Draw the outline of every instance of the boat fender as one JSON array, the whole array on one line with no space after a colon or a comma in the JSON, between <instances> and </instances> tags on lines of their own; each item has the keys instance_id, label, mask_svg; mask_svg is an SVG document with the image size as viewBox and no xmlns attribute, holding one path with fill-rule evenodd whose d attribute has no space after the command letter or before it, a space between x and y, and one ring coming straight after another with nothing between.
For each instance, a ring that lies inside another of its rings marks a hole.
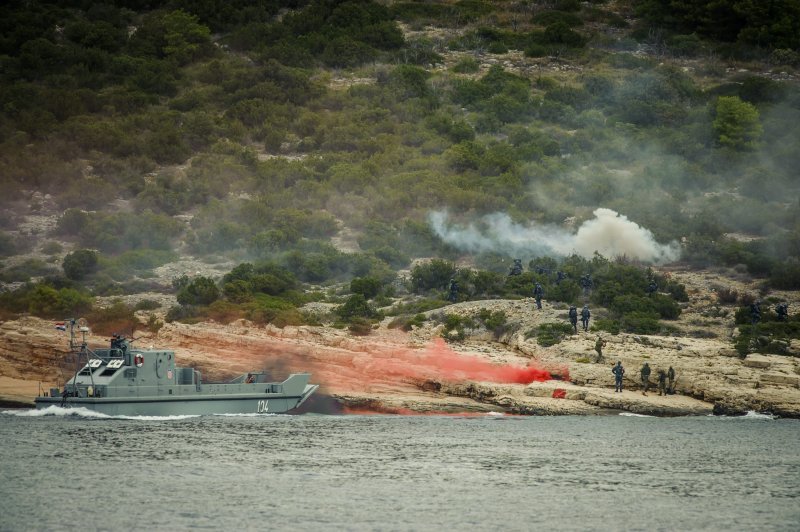
<instances>
[{"instance_id":1,"label":"boat fender","mask_svg":"<svg viewBox=\"0 0 800 532\"><path fill-rule=\"evenodd\" d=\"M88 386L87 389L87 396L89 397L93 397L94 395L94 390L92 386Z\"/></svg>"},{"instance_id":2,"label":"boat fender","mask_svg":"<svg viewBox=\"0 0 800 532\"><path fill-rule=\"evenodd\" d=\"M144 358L142 354L136 354L134 358L134 362L137 368L138 367L142 367L144 362Z\"/></svg>"}]
</instances>

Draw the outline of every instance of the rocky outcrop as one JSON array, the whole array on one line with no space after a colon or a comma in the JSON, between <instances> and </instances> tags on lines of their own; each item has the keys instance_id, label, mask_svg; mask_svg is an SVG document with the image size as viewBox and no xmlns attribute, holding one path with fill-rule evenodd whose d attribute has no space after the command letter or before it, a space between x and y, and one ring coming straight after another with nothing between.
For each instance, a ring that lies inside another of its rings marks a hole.
<instances>
[{"instance_id":1,"label":"rocky outcrop","mask_svg":"<svg viewBox=\"0 0 800 532\"><path fill-rule=\"evenodd\" d=\"M175 349L179 364L197 367L207 380L222 380L253 369L271 371L278 379L293 371L310 370L321 387L320 395L336 403L336 411L416 413L500 412L527 415L599 414L620 411L661 416L744 413L753 410L800 418L800 367L796 358L784 356L751 355L742 360L725 352L729 345L715 339L667 338L628 335L608 336L604 362L593 363L596 334L576 334L547 349L524 333L538 323L558 320L564 309L549 307L537 312L527 301L485 301L447 307L449 311L476 312L483 308L507 311L512 327L502 341L469 340L458 344L431 344L437 329L430 323L407 334L382 327L366 337L356 337L343 330L326 327L259 327L245 321L224 325L215 323L193 324L167 323L157 335L140 339L140 345ZM66 335L54 329L52 322L29 317L0 324L0 400L29 402L40 386L44 389L61 384L73 371L74 361L69 360ZM467 375L447 365L452 361L522 368L530 364L570 378L525 384L504 383L482 378L480 372ZM658 369L672 367L676 370L675 395L641 394L637 371L645 360L652 367L651 384ZM627 368L624 393L614 393L611 366L618 359ZM89 345L105 345L108 339L89 336Z\"/></svg>"}]
</instances>

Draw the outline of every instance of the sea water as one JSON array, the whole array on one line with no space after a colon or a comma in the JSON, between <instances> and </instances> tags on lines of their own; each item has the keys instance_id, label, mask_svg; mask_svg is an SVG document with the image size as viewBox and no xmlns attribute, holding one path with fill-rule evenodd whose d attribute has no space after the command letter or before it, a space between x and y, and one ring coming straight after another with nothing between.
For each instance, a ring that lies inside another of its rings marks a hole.
<instances>
[{"instance_id":1,"label":"sea water","mask_svg":"<svg viewBox=\"0 0 800 532\"><path fill-rule=\"evenodd\" d=\"M792 530L800 530L800 422L766 416L657 418L642 416L541 417L477 416L374 416L274 415L149 418L111 418L86 411L52 408L47 411L6 411L0 414L0 530L181 530L185 529L250 530Z\"/></svg>"}]
</instances>

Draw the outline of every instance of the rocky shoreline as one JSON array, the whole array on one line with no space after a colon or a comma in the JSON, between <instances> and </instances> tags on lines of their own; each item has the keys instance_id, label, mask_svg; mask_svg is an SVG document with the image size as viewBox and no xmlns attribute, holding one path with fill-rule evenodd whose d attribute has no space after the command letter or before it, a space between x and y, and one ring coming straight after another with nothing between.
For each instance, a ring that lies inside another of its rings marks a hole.
<instances>
[{"instance_id":1,"label":"rocky shoreline","mask_svg":"<svg viewBox=\"0 0 800 532\"><path fill-rule=\"evenodd\" d=\"M560 318L564 310L546 305L542 311L535 311L529 301L492 300L448 306L448 312L471 313L477 309L504 310L509 317L510 331L496 342L477 332L462 343L434 344L442 329L429 322L407 334L386 327L386 322L365 337L353 336L346 331L324 326L262 327L241 320L235 323L167 324L155 335L139 339L139 345L175 349L179 364L200 369L206 381L219 380L254 369L270 371L278 376L293 371L312 371L313 381L321 384L318 411L417 414L476 414L493 412L524 415L600 415L623 412L640 415L667 416L724 414L740 415L753 411L800 419L800 365L794 356L749 355L744 360L732 355L729 344L715 339L649 337L622 334L606 337L605 363L591 363L596 334L582 333L568 337L555 346L543 348L525 334L526 327ZM60 385L71 370L62 366L68 349L66 335L54 329L52 322L31 317L0 323L0 400L11 406L30 406L38 390ZM527 384L492 382L443 373L435 361L444 356L466 361L521 368L533 365L569 374L569 380L550 380ZM644 360L655 370L672 365L677 371L675 394L661 397L652 389L645 397L634 378ZM624 393L614 393L611 366L618 359L627 369ZM92 336L89 345L104 345L108 339Z\"/></svg>"}]
</instances>

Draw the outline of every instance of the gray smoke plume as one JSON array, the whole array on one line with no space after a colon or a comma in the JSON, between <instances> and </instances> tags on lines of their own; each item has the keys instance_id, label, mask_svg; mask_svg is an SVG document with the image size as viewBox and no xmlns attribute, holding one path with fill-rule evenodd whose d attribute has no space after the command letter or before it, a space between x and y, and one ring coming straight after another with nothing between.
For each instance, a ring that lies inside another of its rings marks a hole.
<instances>
[{"instance_id":1,"label":"gray smoke plume","mask_svg":"<svg viewBox=\"0 0 800 532\"><path fill-rule=\"evenodd\" d=\"M589 259L597 252L608 258L622 256L647 262L661 264L677 260L681 256L678 242L662 245L655 241L652 232L627 219L627 217L607 208L599 208L594 211L594 218L586 221L574 233L559 226L531 223L527 225L516 224L507 214L497 213L482 217L478 222L465 225L450 224L447 211L434 211L429 214L429 223L438 236L448 243L462 250L476 253L495 251L518 257L528 257L549 255L564 256L575 254Z\"/></svg>"}]
</instances>

